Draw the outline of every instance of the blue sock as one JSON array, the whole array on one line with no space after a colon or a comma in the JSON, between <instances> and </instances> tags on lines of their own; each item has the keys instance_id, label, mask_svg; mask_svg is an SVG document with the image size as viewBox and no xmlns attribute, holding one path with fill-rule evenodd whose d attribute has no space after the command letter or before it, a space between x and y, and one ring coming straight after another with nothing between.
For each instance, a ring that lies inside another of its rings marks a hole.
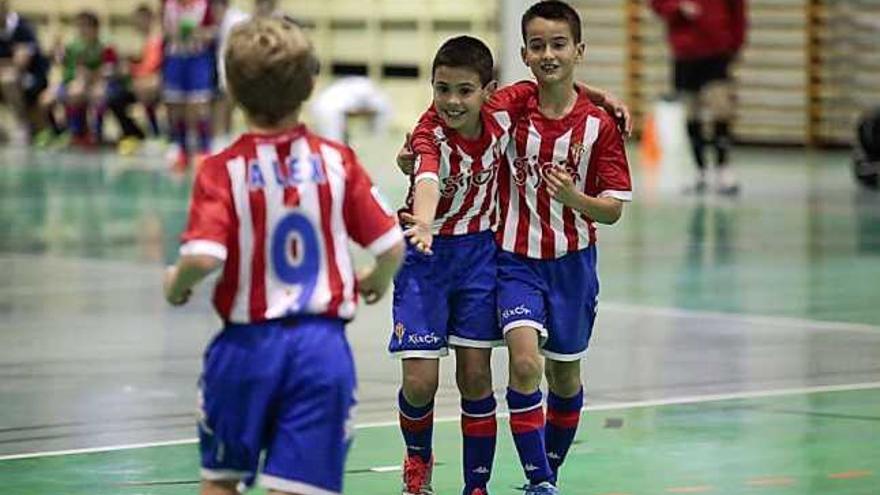
<instances>
[{"instance_id":1,"label":"blue sock","mask_svg":"<svg viewBox=\"0 0 880 495\"><path fill-rule=\"evenodd\" d=\"M526 476L532 485L553 479L553 474L550 468L545 450L544 431L544 415L541 390L527 395L508 388L507 395L507 401L510 412L510 424L516 448Z\"/></svg>"},{"instance_id":2,"label":"blue sock","mask_svg":"<svg viewBox=\"0 0 880 495\"><path fill-rule=\"evenodd\" d=\"M212 130L212 124L210 118L200 118L197 123L197 130L199 146L199 152L207 154L211 152Z\"/></svg>"},{"instance_id":3,"label":"blue sock","mask_svg":"<svg viewBox=\"0 0 880 495\"><path fill-rule=\"evenodd\" d=\"M148 121L150 129L154 137L159 137L161 133L158 122L158 119L156 113L156 105L152 103L145 105L145 111Z\"/></svg>"},{"instance_id":4,"label":"blue sock","mask_svg":"<svg viewBox=\"0 0 880 495\"><path fill-rule=\"evenodd\" d=\"M475 401L461 399L461 424L463 440L463 471L465 483L465 495L469 495L474 488L485 488L490 480L496 445L497 428L496 415L496 401L493 394L485 398Z\"/></svg>"},{"instance_id":5,"label":"blue sock","mask_svg":"<svg viewBox=\"0 0 880 495\"><path fill-rule=\"evenodd\" d=\"M433 410L434 405L433 401L425 406L417 407L410 404L406 399L401 388L398 395L400 428L407 448L407 455L412 456L416 455L420 457L426 462L430 461L432 454Z\"/></svg>"},{"instance_id":6,"label":"blue sock","mask_svg":"<svg viewBox=\"0 0 880 495\"><path fill-rule=\"evenodd\" d=\"M546 427L546 446L549 463L555 477L568 452L575 437L580 418L584 400L583 388L581 388L576 395L570 398L563 398L551 392L548 393Z\"/></svg>"},{"instance_id":7,"label":"blue sock","mask_svg":"<svg viewBox=\"0 0 880 495\"><path fill-rule=\"evenodd\" d=\"M81 106L68 105L65 109L66 113L67 126L70 130L73 136L83 136L87 133L86 124L86 115L85 108Z\"/></svg>"},{"instance_id":8,"label":"blue sock","mask_svg":"<svg viewBox=\"0 0 880 495\"><path fill-rule=\"evenodd\" d=\"M93 134L95 140L99 143L103 141L104 116L105 116L107 110L107 106L103 103L99 103L94 107L94 111Z\"/></svg>"},{"instance_id":9,"label":"blue sock","mask_svg":"<svg viewBox=\"0 0 880 495\"><path fill-rule=\"evenodd\" d=\"M180 151L184 154L188 154L188 146L187 123L185 119L174 119L172 126L172 137L174 142L179 145Z\"/></svg>"}]
</instances>

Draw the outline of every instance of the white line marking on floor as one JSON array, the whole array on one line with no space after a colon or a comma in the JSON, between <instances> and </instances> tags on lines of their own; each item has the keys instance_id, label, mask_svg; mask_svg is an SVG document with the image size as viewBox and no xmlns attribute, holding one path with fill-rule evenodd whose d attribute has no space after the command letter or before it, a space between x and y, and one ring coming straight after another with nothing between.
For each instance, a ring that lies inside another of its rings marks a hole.
<instances>
[{"instance_id":1,"label":"white line marking on floor","mask_svg":"<svg viewBox=\"0 0 880 495\"><path fill-rule=\"evenodd\" d=\"M609 411L675 405L681 405L742 399L749 399L833 392L880 389L880 381L850 384L819 386L771 390L735 392L723 394L713 394L693 396L686 396L662 399L593 405L585 407L584 411ZM8 455L0 456L0 461L99 453L123 450L191 444L197 443L196 437L176 440L112 446ZM355 429L366 429L398 426L398 421L386 421L357 424ZM459 416L435 418L435 423L455 422L460 420ZM507 417L508 413L500 413L497 417ZM382 467L374 469L386 469Z\"/></svg>"},{"instance_id":2,"label":"white line marking on floor","mask_svg":"<svg viewBox=\"0 0 880 495\"><path fill-rule=\"evenodd\" d=\"M371 472L381 473L394 472L402 470L400 465L394 465L392 466L381 466L369 468Z\"/></svg>"},{"instance_id":3,"label":"white line marking on floor","mask_svg":"<svg viewBox=\"0 0 880 495\"><path fill-rule=\"evenodd\" d=\"M599 303L599 314L604 310L616 312L634 313L675 318L700 319L712 319L738 323L749 323L755 325L757 330L762 330L762 327L777 327L796 328L804 330L814 329L829 330L834 330L880 334L880 326L858 323L816 320L791 317L762 315L746 313L729 313L686 309L670 307L660 307L608 302L609 303Z\"/></svg>"}]
</instances>

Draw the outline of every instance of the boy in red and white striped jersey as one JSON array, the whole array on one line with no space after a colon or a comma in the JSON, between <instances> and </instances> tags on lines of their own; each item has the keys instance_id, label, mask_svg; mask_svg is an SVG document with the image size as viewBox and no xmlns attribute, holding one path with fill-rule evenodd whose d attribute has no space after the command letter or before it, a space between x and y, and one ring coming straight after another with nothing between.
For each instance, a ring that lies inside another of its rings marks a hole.
<instances>
[{"instance_id":1,"label":"boy in red and white striped jersey","mask_svg":"<svg viewBox=\"0 0 880 495\"><path fill-rule=\"evenodd\" d=\"M515 443L529 484L523 488L530 494L556 494L556 477L576 432L583 400L579 363L586 351L594 320L598 292L594 222L615 223L622 211L622 202L632 199L629 171L617 122L603 108L622 119L628 132L628 113L615 101L604 101L605 94L573 82L573 69L583 56L579 15L564 2L546 1L535 4L523 17L524 59L539 83L517 83L513 98L494 98L486 108L509 119L510 142L497 174L498 202L497 240L502 249L498 256L498 313L510 356L510 384L507 397ZM431 108L422 118L413 141L413 153L421 161L432 152L430 141L416 139L428 127L437 125L438 112ZM547 376L550 387L546 420L541 395L542 353L547 357ZM436 156L442 148L442 140L432 146ZM398 155L403 169L408 154ZM505 94L506 88L495 93Z\"/></svg>"},{"instance_id":2,"label":"boy in red and white striped jersey","mask_svg":"<svg viewBox=\"0 0 880 495\"><path fill-rule=\"evenodd\" d=\"M314 135L298 121L301 106L312 91L317 63L308 40L297 26L277 17L246 22L233 29L225 56L230 94L243 107L251 129L227 149L207 159L198 171L180 260L166 275L165 294L171 305L185 304L194 285L217 267L224 267L214 293L214 305L225 325L206 353L201 385L202 415L199 423L203 494L237 493L236 484L255 475L264 454L259 483L274 493L313 494L341 494L344 462L349 443L351 411L355 404L355 375L344 327L354 315L358 290L368 303L376 303L387 289L403 255L403 236L392 213L383 204L351 148ZM376 267L357 277L347 246L351 239L376 255Z\"/></svg>"},{"instance_id":3,"label":"boy in red and white striped jersey","mask_svg":"<svg viewBox=\"0 0 880 495\"><path fill-rule=\"evenodd\" d=\"M400 213L411 241L404 267L395 279L392 334L388 351L402 359L402 385L399 394L400 425L407 449L403 473L403 495L431 495L433 403L439 380L439 357L447 355L449 346L455 348L457 381L461 395L463 446L464 495L484 495L491 472L495 448L496 421L490 362L492 347L503 341L496 315L496 251L493 229L495 218L496 179L503 151L507 147L511 118L507 111L492 112L486 102L495 90L492 54L482 41L465 35L445 41L433 60L432 76L434 119L421 122L411 141L417 157L406 208ZM521 88L514 88L492 98L515 101Z\"/></svg>"},{"instance_id":4,"label":"boy in red and white striped jersey","mask_svg":"<svg viewBox=\"0 0 880 495\"><path fill-rule=\"evenodd\" d=\"M595 222L614 224L621 216L624 202L631 201L631 181L622 138L614 119L591 102L583 90L574 84L574 68L584 57L580 18L574 9L562 1L548 0L533 5L522 17L523 59L538 81L538 94L528 101L514 124L506 157L509 165L499 173L499 214L498 239L502 249L498 258L499 284L498 309L511 360L508 400L514 437L529 484L524 488L527 494L555 494L558 471L574 439L583 402L580 362L586 353L595 318L599 287L596 269ZM549 387L546 420L542 406L542 365L539 353L546 357L546 375Z\"/></svg>"},{"instance_id":5,"label":"boy in red and white striped jersey","mask_svg":"<svg viewBox=\"0 0 880 495\"><path fill-rule=\"evenodd\" d=\"M450 345L456 349L457 379L462 398L465 495L485 494L495 447L495 401L491 392L490 347L502 339L494 303L496 282L495 259L488 240L496 223L497 175L506 172L504 154L512 127L539 91L533 82L518 83L493 93L491 54L481 41L465 36L448 40L435 57L433 76L434 104L419 122L410 141L411 157L415 160L410 194L402 218L411 226L407 233L412 243L405 266L395 281L394 332L389 348L393 354L403 358L403 382L399 400L401 427L408 449L404 472L404 494L430 494L432 412L438 377L438 358L446 354ZM608 101L608 110L627 119L626 108L615 101ZM582 91L599 101L607 99L605 93L582 86ZM406 152L399 157L403 169L408 157Z\"/></svg>"}]
</instances>

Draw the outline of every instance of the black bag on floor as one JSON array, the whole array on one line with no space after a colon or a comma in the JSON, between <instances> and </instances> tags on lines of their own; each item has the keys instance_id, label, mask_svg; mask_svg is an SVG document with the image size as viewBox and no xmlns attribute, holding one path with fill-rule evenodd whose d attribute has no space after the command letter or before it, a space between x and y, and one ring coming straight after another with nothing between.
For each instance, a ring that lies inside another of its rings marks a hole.
<instances>
[{"instance_id":1,"label":"black bag on floor","mask_svg":"<svg viewBox=\"0 0 880 495\"><path fill-rule=\"evenodd\" d=\"M854 166L854 174L857 181L864 186L873 189L880 189L880 108L865 113L860 119L857 128L857 138L855 147Z\"/></svg>"}]
</instances>

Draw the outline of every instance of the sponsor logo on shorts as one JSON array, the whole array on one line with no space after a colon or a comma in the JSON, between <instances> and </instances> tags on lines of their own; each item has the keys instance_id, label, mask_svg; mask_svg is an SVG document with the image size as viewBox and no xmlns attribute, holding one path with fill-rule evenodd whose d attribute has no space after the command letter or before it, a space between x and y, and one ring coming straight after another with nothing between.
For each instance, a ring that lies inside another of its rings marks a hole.
<instances>
[{"instance_id":1,"label":"sponsor logo on shorts","mask_svg":"<svg viewBox=\"0 0 880 495\"><path fill-rule=\"evenodd\" d=\"M532 315L532 311L524 305L520 305L515 307L502 310L501 314L501 318L506 320L512 317L528 316Z\"/></svg>"},{"instance_id":2,"label":"sponsor logo on shorts","mask_svg":"<svg viewBox=\"0 0 880 495\"><path fill-rule=\"evenodd\" d=\"M433 332L426 334L422 335L418 334L411 334L407 336L407 342L410 344L420 346L431 346L440 343L441 340L442 339Z\"/></svg>"}]
</instances>

